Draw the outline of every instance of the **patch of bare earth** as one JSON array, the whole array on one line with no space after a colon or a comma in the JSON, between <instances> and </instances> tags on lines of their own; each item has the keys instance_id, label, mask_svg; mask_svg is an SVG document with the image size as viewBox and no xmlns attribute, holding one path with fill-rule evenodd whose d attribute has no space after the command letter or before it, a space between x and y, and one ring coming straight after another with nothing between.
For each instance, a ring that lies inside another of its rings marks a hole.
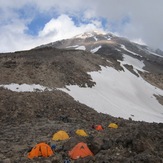
<instances>
[{"instance_id":1,"label":"patch of bare earth","mask_svg":"<svg viewBox=\"0 0 163 163\"><path fill-rule=\"evenodd\" d=\"M161 105L163 105L163 96L158 95L160 96L156 95L155 96Z\"/></svg>"},{"instance_id":2,"label":"patch of bare earth","mask_svg":"<svg viewBox=\"0 0 163 163\"><path fill-rule=\"evenodd\" d=\"M145 80L152 85L158 88L163 89L163 74L161 73L156 73L142 72L139 71L139 73L144 80ZM154 95L157 99L160 104L163 105L163 96Z\"/></svg>"},{"instance_id":3,"label":"patch of bare earth","mask_svg":"<svg viewBox=\"0 0 163 163\"><path fill-rule=\"evenodd\" d=\"M139 70L139 75L140 73L141 77L145 78L143 79L155 86L161 89L163 89L163 74L161 73L155 73L141 72Z\"/></svg>"}]
</instances>

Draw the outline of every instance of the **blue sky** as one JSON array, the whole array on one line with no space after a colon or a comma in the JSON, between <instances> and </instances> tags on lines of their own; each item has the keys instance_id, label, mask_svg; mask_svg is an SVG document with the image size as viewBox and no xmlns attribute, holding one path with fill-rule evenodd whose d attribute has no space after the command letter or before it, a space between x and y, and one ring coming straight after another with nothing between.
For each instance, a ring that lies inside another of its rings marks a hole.
<instances>
[{"instance_id":1,"label":"blue sky","mask_svg":"<svg viewBox=\"0 0 163 163\"><path fill-rule=\"evenodd\" d=\"M27 32L26 30L27 34L35 36L37 36L39 31L40 31L44 28L45 24L49 22L54 16L51 16L38 13L32 20L31 22L27 24L28 30L27 28Z\"/></svg>"},{"instance_id":2,"label":"blue sky","mask_svg":"<svg viewBox=\"0 0 163 163\"><path fill-rule=\"evenodd\" d=\"M155 0L139 0L135 1L127 0L90 0L84 3L83 0L65 0L61 1L57 0L48 0L44 1L34 0L0 0L0 33L1 37L0 42L0 52L7 52L21 50L25 50L30 49L36 46L58 40L63 39L69 38L81 33L92 30L101 30L107 32L112 32L121 36L127 37L128 39L145 43L151 47L155 48L159 48L163 49L163 30L162 32L163 22L161 18L163 14L162 5L163 7L163 0L157 0L157 4Z\"/></svg>"}]
</instances>

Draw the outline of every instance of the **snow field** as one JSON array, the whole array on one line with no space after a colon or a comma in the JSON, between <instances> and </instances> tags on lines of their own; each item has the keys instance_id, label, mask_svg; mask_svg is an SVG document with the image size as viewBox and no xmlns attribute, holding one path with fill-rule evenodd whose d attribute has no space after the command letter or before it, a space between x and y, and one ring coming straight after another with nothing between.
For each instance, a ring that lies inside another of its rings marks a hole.
<instances>
[{"instance_id":1,"label":"snow field","mask_svg":"<svg viewBox=\"0 0 163 163\"><path fill-rule=\"evenodd\" d=\"M115 117L121 117L127 119L130 117L134 120L140 121L153 122L163 122L163 105L159 104L154 95L163 95L163 90L158 89L146 82L141 77L137 77L124 68L126 72L122 71L116 71L115 69L108 67L106 68L101 66L102 70L98 72L91 72L89 73L96 84L93 88L82 88L76 85L66 86L70 91L66 89L62 88L61 90L68 93L70 95L76 100L89 106L95 109L96 111L109 114Z\"/></svg>"}]
</instances>

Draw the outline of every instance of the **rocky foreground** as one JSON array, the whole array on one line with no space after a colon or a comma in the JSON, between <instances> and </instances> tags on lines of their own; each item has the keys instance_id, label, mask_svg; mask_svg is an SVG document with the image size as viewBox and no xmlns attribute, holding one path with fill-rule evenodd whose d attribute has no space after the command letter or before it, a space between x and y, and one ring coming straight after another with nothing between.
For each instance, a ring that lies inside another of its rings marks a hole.
<instances>
[{"instance_id":1,"label":"rocky foreground","mask_svg":"<svg viewBox=\"0 0 163 163\"><path fill-rule=\"evenodd\" d=\"M82 163L110 163L145 163L163 163L163 124L139 122L132 121L132 119L126 120L119 118L115 118L105 114L99 113L88 107L74 100L68 95L60 91L56 90L52 92L44 92L22 93L13 92L1 88L0 93L0 99L1 103L0 110L0 120L1 125L0 134L1 135L0 142L0 162L5 163L28 163L32 162L53 163L62 163L70 150L80 141L87 143L90 149L94 154L94 156L76 160L76 161L71 160L71 162ZM36 158L30 161L27 157L28 150L39 142L44 142L57 145L54 155L48 158ZM59 130L65 130L71 138L69 140L57 142L52 141L52 135ZM75 133L76 129L84 129L89 135L89 137L85 138L76 135ZM94 124L101 124L105 127L103 131L96 131L90 127ZM108 128L108 124L112 122L117 123L119 127L118 129L114 129ZM66 122L64 119L66 117Z\"/></svg>"}]
</instances>

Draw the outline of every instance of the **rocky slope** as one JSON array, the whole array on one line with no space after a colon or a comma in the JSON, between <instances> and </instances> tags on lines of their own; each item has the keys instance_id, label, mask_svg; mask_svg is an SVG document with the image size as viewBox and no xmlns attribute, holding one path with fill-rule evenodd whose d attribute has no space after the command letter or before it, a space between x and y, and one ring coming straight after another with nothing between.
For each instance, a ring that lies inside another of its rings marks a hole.
<instances>
[{"instance_id":1,"label":"rocky slope","mask_svg":"<svg viewBox=\"0 0 163 163\"><path fill-rule=\"evenodd\" d=\"M126 120L99 113L88 107L75 101L69 96L61 91L47 92L20 93L12 92L7 90L1 89L0 97L1 105L1 125L0 156L0 160L5 162L53 162L63 162L69 150L80 141L86 142L94 154L94 157L89 157L84 159L80 159L74 162L94 162L98 163L107 162L148 162L155 163L163 161L163 143L162 139L163 135L163 124L136 122L131 120ZM42 142L42 141L56 145L55 155L49 158L37 158L33 160L27 159L27 153L29 149L37 143ZM68 132L71 138L69 140L60 142L55 142L51 140L53 134L59 130L64 130ZM75 129L84 129L89 134L89 138L83 138L75 135ZM99 132L90 128L94 124L102 124L104 127L104 131ZM108 124L112 122L119 124L119 129L109 129ZM69 121L64 121L62 117L67 117Z\"/></svg>"},{"instance_id":2,"label":"rocky slope","mask_svg":"<svg viewBox=\"0 0 163 163\"><path fill-rule=\"evenodd\" d=\"M137 163L144 162L163 162L163 123L156 123L136 122L131 120L125 120L121 118L115 118L110 116L110 115L99 113L87 106L76 101L67 94L59 90L47 91L42 92L38 90L35 92L14 92L0 87L0 119L1 127L0 132L1 136L0 141L0 162L12 163L17 162L46 162L59 163L63 162L68 152L76 143L81 141L86 142L94 154L94 156L75 161L71 160L71 162L94 162L98 163L111 162L133 162ZM88 52L72 50L61 50L53 48L43 48L28 51L4 54L0 54L0 72L1 76L0 81L0 85L5 84L16 83L20 84L24 83L31 84L38 84L53 88L63 87L68 84L77 84L83 87L87 86L91 87L95 84L88 73L86 72L98 70L100 69L100 65L113 67L121 72L123 69L118 61L111 57L108 63L107 58ZM55 154L49 158L37 158L33 160L26 159L28 150L36 144L43 141L50 144L56 144ZM53 142L51 139L53 134L59 130L64 130L68 132L71 138L69 140L61 142ZM84 129L89 134L89 138L83 138L75 135L74 131L80 128ZM104 127L104 131L100 132L96 131L90 127L94 124L102 124ZM107 125L111 122L117 123L120 127L117 129L109 129ZM64 121L63 117L67 117L68 121Z\"/></svg>"},{"instance_id":3,"label":"rocky slope","mask_svg":"<svg viewBox=\"0 0 163 163\"><path fill-rule=\"evenodd\" d=\"M4 84L13 83L17 83L22 84L20 83L34 84L32 83L44 85L50 87L62 87L67 84L75 84L82 85L82 83L86 83L89 85L93 85L88 74L86 72L94 70L99 70L101 65L105 66L110 64L105 60L98 56L90 53L86 53L81 51L67 50L60 50L49 48L38 50L34 50L23 52L19 52L8 54L0 54L0 64L1 68L0 71L1 75L0 82Z\"/></svg>"},{"instance_id":4,"label":"rocky slope","mask_svg":"<svg viewBox=\"0 0 163 163\"><path fill-rule=\"evenodd\" d=\"M138 162L163 162L163 143L162 139L163 135L163 124L136 122L131 120L126 120L99 113L88 107L75 101L69 96L61 91L47 92L20 93L12 92L7 90L1 89L0 97L1 105L1 121L0 160L11 162L63 162L69 150L80 141L86 142L94 154L94 157L90 157L76 161L74 162ZM56 144L57 147L54 155L49 158L37 158L31 161L32 160L27 159L27 151L37 143L42 142L43 141L47 143ZM64 130L68 132L71 138L68 141L58 142L51 141L52 135L59 130ZM75 135L75 130L83 128L90 136L87 138L83 138ZM104 131L96 131L91 128L92 124L102 124L104 127ZM119 124L119 129L109 129L108 124L112 122ZM62 118L63 116L69 119L65 122Z\"/></svg>"}]
</instances>

